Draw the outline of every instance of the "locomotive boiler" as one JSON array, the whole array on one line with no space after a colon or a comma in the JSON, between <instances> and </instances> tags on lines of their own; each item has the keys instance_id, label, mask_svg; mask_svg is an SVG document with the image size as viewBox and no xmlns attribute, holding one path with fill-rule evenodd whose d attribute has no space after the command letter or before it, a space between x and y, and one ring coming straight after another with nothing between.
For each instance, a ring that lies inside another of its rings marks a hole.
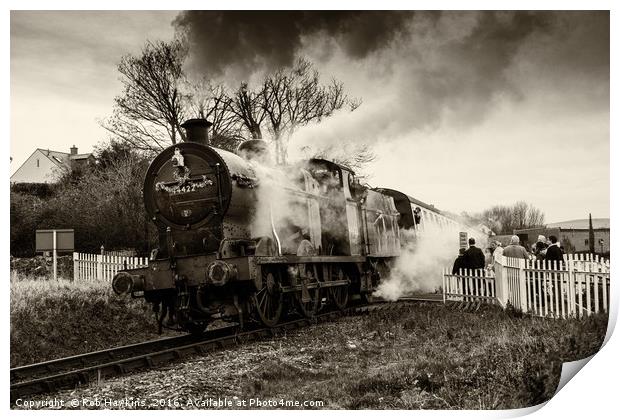
<instances>
[{"instance_id":1,"label":"locomotive boiler","mask_svg":"<svg viewBox=\"0 0 620 420\"><path fill-rule=\"evenodd\" d=\"M201 118L184 122L187 141L170 146L155 157L145 175L143 191L145 210L157 228L159 244L152 252L147 267L119 272L113 280L114 292L147 300L158 315L159 328L168 327L199 333L215 320L261 323L268 326L275 326L282 317L295 314L310 318L325 305L343 309L351 300L368 298L389 269L390 262L400 254L402 221L413 208L409 203L397 211L393 190L388 193L362 186L348 167L323 159L313 159L285 168L275 168L267 163L265 143L255 140L244 142L235 153L209 146L207 133L210 123Z\"/></svg>"}]
</instances>

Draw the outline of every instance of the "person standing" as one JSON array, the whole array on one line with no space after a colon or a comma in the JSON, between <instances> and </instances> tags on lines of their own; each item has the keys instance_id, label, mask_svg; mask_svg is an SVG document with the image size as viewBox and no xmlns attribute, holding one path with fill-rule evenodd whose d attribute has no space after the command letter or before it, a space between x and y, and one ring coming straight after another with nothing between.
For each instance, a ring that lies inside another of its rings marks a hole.
<instances>
[{"instance_id":1,"label":"person standing","mask_svg":"<svg viewBox=\"0 0 620 420\"><path fill-rule=\"evenodd\" d=\"M533 251L534 255L536 258L536 260L544 260L547 249L547 246L546 239L544 235L539 235L537 241L533 247Z\"/></svg>"},{"instance_id":2,"label":"person standing","mask_svg":"<svg viewBox=\"0 0 620 420\"><path fill-rule=\"evenodd\" d=\"M563 262L563 253L559 246L559 244L556 236L550 234L549 239L551 243L547 248L544 258L545 261L558 261L558 263Z\"/></svg>"},{"instance_id":3,"label":"person standing","mask_svg":"<svg viewBox=\"0 0 620 420\"><path fill-rule=\"evenodd\" d=\"M529 259L529 255L525 248L520 245L520 240L517 235L513 235L510 241L510 245L503 249L503 255L510 258L516 258Z\"/></svg>"},{"instance_id":4,"label":"person standing","mask_svg":"<svg viewBox=\"0 0 620 420\"><path fill-rule=\"evenodd\" d=\"M499 257L499 256L503 255L503 251L504 249L502 246L501 242L497 241L495 241L495 248L493 252L493 263L497 261Z\"/></svg>"},{"instance_id":5,"label":"person standing","mask_svg":"<svg viewBox=\"0 0 620 420\"><path fill-rule=\"evenodd\" d=\"M563 253L560 247L556 236L550 234L549 239L551 243L547 248L544 258L544 264L548 267L545 267L549 270L563 270ZM553 271L551 271L551 282L546 284L546 293L550 295L551 298L557 294L561 296L561 292L558 286L557 279L558 281L558 274Z\"/></svg>"},{"instance_id":6,"label":"person standing","mask_svg":"<svg viewBox=\"0 0 620 420\"><path fill-rule=\"evenodd\" d=\"M475 238L469 238L468 242L470 246L464 254L467 268L472 269L483 269L485 266L485 257L483 251L479 248L475 246Z\"/></svg>"},{"instance_id":7,"label":"person standing","mask_svg":"<svg viewBox=\"0 0 620 420\"><path fill-rule=\"evenodd\" d=\"M460 248L459 250L459 254L454 263L452 271L452 275L458 275L461 269L466 269L466 260L464 255L466 250L465 248Z\"/></svg>"}]
</instances>

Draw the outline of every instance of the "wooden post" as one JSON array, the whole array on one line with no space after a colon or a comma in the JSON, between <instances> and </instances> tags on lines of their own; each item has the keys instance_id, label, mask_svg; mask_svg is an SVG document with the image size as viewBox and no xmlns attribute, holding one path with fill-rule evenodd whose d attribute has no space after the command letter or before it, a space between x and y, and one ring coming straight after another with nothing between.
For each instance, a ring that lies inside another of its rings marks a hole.
<instances>
[{"instance_id":1,"label":"wooden post","mask_svg":"<svg viewBox=\"0 0 620 420\"><path fill-rule=\"evenodd\" d=\"M527 287L525 267L526 267L526 259L519 259L519 269L518 273L519 277L519 291L518 291L520 303L520 308L523 313L527 313Z\"/></svg>"},{"instance_id":2,"label":"wooden post","mask_svg":"<svg viewBox=\"0 0 620 420\"><path fill-rule=\"evenodd\" d=\"M571 259L569 266L568 285L569 295L569 299L570 305L569 305L571 317L577 315L576 298L576 290L577 276L575 270L576 270L575 265L575 259Z\"/></svg>"},{"instance_id":3,"label":"wooden post","mask_svg":"<svg viewBox=\"0 0 620 420\"><path fill-rule=\"evenodd\" d=\"M53 277L54 281L58 281L57 274L57 231L53 229L53 249L52 253L53 257Z\"/></svg>"},{"instance_id":4,"label":"wooden post","mask_svg":"<svg viewBox=\"0 0 620 420\"><path fill-rule=\"evenodd\" d=\"M591 315L592 311L591 296L590 281L591 273L590 275L591 270L591 266L589 264L586 270L587 272L588 273L584 275L585 285L585 303L586 314L587 316Z\"/></svg>"},{"instance_id":5,"label":"wooden post","mask_svg":"<svg viewBox=\"0 0 620 420\"><path fill-rule=\"evenodd\" d=\"M103 278L103 257L105 257L101 254L97 255L95 255L96 260L95 265L96 263L96 276L97 280L102 280Z\"/></svg>"},{"instance_id":6,"label":"wooden post","mask_svg":"<svg viewBox=\"0 0 620 420\"><path fill-rule=\"evenodd\" d=\"M446 291L447 293L446 287L447 283L446 279L446 275L448 271L448 269L446 268L444 268L442 274L442 283L443 289L442 287L443 301L444 305L446 302Z\"/></svg>"},{"instance_id":7,"label":"wooden post","mask_svg":"<svg viewBox=\"0 0 620 420\"><path fill-rule=\"evenodd\" d=\"M603 302L602 303L604 312L607 313L608 309L607 298L607 286L608 280L610 277L609 273L606 267L604 267L603 270L604 276L603 274L602 283L602 298Z\"/></svg>"},{"instance_id":8,"label":"wooden post","mask_svg":"<svg viewBox=\"0 0 620 420\"><path fill-rule=\"evenodd\" d=\"M78 279L78 274L79 266L78 268L79 260L79 253L73 252L73 281L79 280Z\"/></svg>"}]
</instances>

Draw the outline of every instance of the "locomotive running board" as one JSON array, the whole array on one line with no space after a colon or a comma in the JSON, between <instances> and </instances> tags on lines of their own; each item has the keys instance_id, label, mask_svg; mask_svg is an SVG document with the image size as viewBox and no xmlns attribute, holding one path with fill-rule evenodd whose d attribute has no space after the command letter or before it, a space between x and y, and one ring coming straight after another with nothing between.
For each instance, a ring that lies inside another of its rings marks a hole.
<instances>
[{"instance_id":1,"label":"locomotive running board","mask_svg":"<svg viewBox=\"0 0 620 420\"><path fill-rule=\"evenodd\" d=\"M254 262L259 265L272 264L293 264L316 263L361 263L367 261L365 256L292 256L258 256L254 257Z\"/></svg>"}]
</instances>

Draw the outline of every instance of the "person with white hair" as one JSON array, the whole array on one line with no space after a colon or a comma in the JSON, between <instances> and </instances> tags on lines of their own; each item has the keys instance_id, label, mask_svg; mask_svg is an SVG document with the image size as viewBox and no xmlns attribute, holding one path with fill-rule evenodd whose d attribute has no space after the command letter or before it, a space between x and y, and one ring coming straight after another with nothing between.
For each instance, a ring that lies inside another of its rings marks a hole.
<instances>
[{"instance_id":1,"label":"person with white hair","mask_svg":"<svg viewBox=\"0 0 620 420\"><path fill-rule=\"evenodd\" d=\"M503 249L503 255L512 258L516 258L529 259L529 255L525 248L520 245L520 240L517 235L513 235L510 241L510 245L509 245Z\"/></svg>"},{"instance_id":2,"label":"person with white hair","mask_svg":"<svg viewBox=\"0 0 620 420\"><path fill-rule=\"evenodd\" d=\"M502 245L500 241L495 241L495 248L492 255L493 255L493 260L494 262L497 261L499 256L503 255L504 247L503 249Z\"/></svg>"},{"instance_id":3,"label":"person with white hair","mask_svg":"<svg viewBox=\"0 0 620 420\"><path fill-rule=\"evenodd\" d=\"M544 235L539 235L536 242L533 247L533 252L536 259L537 260L544 260L546 253L548 245L546 239Z\"/></svg>"}]
</instances>

